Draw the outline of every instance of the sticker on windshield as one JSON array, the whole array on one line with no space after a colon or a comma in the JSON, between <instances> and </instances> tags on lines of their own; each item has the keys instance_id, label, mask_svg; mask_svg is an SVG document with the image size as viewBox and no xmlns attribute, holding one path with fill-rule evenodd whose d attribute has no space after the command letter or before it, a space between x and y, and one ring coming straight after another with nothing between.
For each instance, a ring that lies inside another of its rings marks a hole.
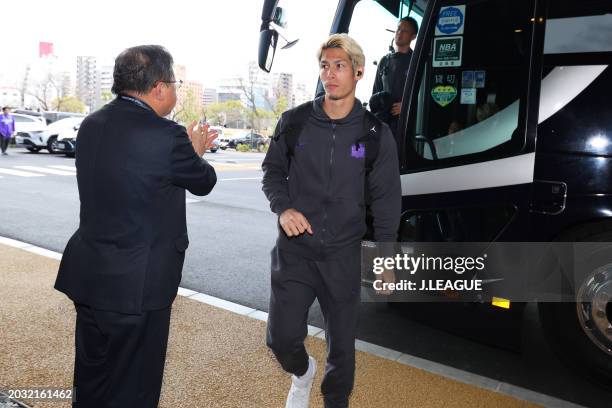
<instances>
[{"instance_id":1,"label":"sticker on windshield","mask_svg":"<svg viewBox=\"0 0 612 408\"><path fill-rule=\"evenodd\" d=\"M460 67L462 63L462 53L463 37L456 36L458 37L447 37L435 38L434 43L433 67Z\"/></svg>"},{"instance_id":2,"label":"sticker on windshield","mask_svg":"<svg viewBox=\"0 0 612 408\"><path fill-rule=\"evenodd\" d=\"M462 87L465 88L474 88L475 86L475 76L474 71L463 71L462 74Z\"/></svg>"},{"instance_id":3,"label":"sticker on windshield","mask_svg":"<svg viewBox=\"0 0 612 408\"><path fill-rule=\"evenodd\" d=\"M461 90L461 96L460 103L466 105L475 105L477 100L476 96L478 91L474 88L465 88Z\"/></svg>"},{"instance_id":4,"label":"sticker on windshield","mask_svg":"<svg viewBox=\"0 0 612 408\"><path fill-rule=\"evenodd\" d=\"M474 72L475 86L477 88L485 88L486 80L486 71L476 71Z\"/></svg>"},{"instance_id":5,"label":"sticker on windshield","mask_svg":"<svg viewBox=\"0 0 612 408\"><path fill-rule=\"evenodd\" d=\"M457 5L459 6L441 7L436 25L435 34L436 36L449 35L459 35L464 33L465 17L465 5Z\"/></svg>"},{"instance_id":6,"label":"sticker on windshield","mask_svg":"<svg viewBox=\"0 0 612 408\"><path fill-rule=\"evenodd\" d=\"M439 104L441 107L445 107L454 101L457 95L457 89L452 86L437 86L431 90L431 94L435 102Z\"/></svg>"}]
</instances>

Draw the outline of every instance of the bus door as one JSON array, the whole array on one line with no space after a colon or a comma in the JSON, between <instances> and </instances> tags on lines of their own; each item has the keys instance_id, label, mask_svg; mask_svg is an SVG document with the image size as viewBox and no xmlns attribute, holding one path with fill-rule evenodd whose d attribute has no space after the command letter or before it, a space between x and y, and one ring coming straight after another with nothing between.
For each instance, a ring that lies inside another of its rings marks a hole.
<instances>
[{"instance_id":1,"label":"bus door","mask_svg":"<svg viewBox=\"0 0 612 408\"><path fill-rule=\"evenodd\" d=\"M519 241L529 229L529 199L535 160L534 142L536 126L530 119L537 107L529 102L537 98L537 86L530 86L533 76L531 69L534 28L538 25L535 0L441 0L430 2L410 70L414 73L409 78L404 95L402 110L405 137L402 142L402 173L403 215L399 239L404 242L474 242Z\"/></svg>"}]
</instances>

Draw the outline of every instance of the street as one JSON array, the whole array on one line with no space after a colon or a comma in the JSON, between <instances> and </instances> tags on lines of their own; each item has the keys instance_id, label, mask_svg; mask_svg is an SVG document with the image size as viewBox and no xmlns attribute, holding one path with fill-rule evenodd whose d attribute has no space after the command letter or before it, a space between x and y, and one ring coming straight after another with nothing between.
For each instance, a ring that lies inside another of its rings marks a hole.
<instances>
[{"instance_id":1,"label":"street","mask_svg":"<svg viewBox=\"0 0 612 408\"><path fill-rule=\"evenodd\" d=\"M276 216L270 212L268 203L261 190L261 153L242 153L221 150L203 156L217 169L218 183L212 193L204 198L187 194L187 210L190 244L186 258L181 286L190 289L254 308L266 311L269 297L269 255L276 237ZM437 328L410 319L398 309L384 304L362 303L360 339L405 353L588 407L608 407L611 394L587 382L560 363L545 343L537 325L537 310L529 305L522 337L523 352L519 353L488 345L443 331L446 322L438 321ZM23 149L9 149L9 156L0 156L0 235L29 243L61 253L67 241L78 225L79 203L73 159L45 153L33 154ZM308 319L311 325L323 328L323 320L316 302ZM478 338L479 327L472 330Z\"/></svg>"}]
</instances>

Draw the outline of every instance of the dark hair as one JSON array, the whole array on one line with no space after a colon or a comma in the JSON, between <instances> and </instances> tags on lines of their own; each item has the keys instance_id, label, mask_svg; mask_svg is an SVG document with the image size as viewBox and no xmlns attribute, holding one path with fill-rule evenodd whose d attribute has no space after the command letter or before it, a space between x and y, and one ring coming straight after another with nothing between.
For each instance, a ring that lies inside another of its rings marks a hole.
<instances>
[{"instance_id":1,"label":"dark hair","mask_svg":"<svg viewBox=\"0 0 612 408\"><path fill-rule=\"evenodd\" d=\"M157 45L143 45L126 49L116 57L115 62L113 76L114 81L111 91L115 94L119 94L131 91L141 94L147 93L155 86L156 82L163 81L174 81L173 66L173 59L171 55L164 47Z\"/></svg>"},{"instance_id":2,"label":"dark hair","mask_svg":"<svg viewBox=\"0 0 612 408\"><path fill-rule=\"evenodd\" d=\"M5 106L3 107L2 108L3 113L4 111L9 109L11 108L7 106Z\"/></svg>"},{"instance_id":3,"label":"dark hair","mask_svg":"<svg viewBox=\"0 0 612 408\"><path fill-rule=\"evenodd\" d=\"M418 34L418 30L419 28L418 23L414 18L406 16L401 19L400 19L399 23L403 22L407 22L411 24L413 28L415 34Z\"/></svg>"}]
</instances>

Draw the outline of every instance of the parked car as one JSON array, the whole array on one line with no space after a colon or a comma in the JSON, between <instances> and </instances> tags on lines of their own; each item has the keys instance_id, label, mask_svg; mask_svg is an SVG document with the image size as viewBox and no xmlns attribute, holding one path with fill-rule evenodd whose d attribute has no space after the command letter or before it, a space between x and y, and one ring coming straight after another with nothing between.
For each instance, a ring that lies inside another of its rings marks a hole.
<instances>
[{"instance_id":1,"label":"parked car","mask_svg":"<svg viewBox=\"0 0 612 408\"><path fill-rule=\"evenodd\" d=\"M21 132L16 138L16 144L19 146L23 146L32 152L37 152L43 149L47 149L50 153L54 153L58 152L56 144L60 133L66 130L71 130L82 122L83 118L79 117L80 118L66 118L52 123L40 132L32 133Z\"/></svg>"},{"instance_id":2,"label":"parked car","mask_svg":"<svg viewBox=\"0 0 612 408\"><path fill-rule=\"evenodd\" d=\"M87 115L84 114L71 112L46 111L45 111L42 115L46 119L47 125L67 118L83 118Z\"/></svg>"},{"instance_id":3,"label":"parked car","mask_svg":"<svg viewBox=\"0 0 612 408\"><path fill-rule=\"evenodd\" d=\"M24 139L40 141L39 140L40 135L47 127L46 123L40 118L22 114L12 113L15 123L15 144L25 146L28 150L33 149L30 151L40 151L33 142L24 143Z\"/></svg>"},{"instance_id":4,"label":"parked car","mask_svg":"<svg viewBox=\"0 0 612 408\"><path fill-rule=\"evenodd\" d=\"M226 148L236 148L240 145L247 145L254 149L263 148L267 142L267 138L259 134L252 132L251 130L243 132L230 139L226 139Z\"/></svg>"},{"instance_id":5,"label":"parked car","mask_svg":"<svg viewBox=\"0 0 612 408\"><path fill-rule=\"evenodd\" d=\"M217 131L218 135L218 137L214 140L213 145L209 150L212 153L216 153L221 146L221 141L223 138L224 133L223 131L224 127L215 126L210 128L213 130Z\"/></svg>"},{"instance_id":6,"label":"parked car","mask_svg":"<svg viewBox=\"0 0 612 408\"><path fill-rule=\"evenodd\" d=\"M11 112L14 114L20 114L25 115L36 118L45 124L49 124L48 123L44 117L43 112L36 111L24 109L16 109Z\"/></svg>"},{"instance_id":7,"label":"parked car","mask_svg":"<svg viewBox=\"0 0 612 408\"><path fill-rule=\"evenodd\" d=\"M69 157L74 157L76 150L76 140L78 131L83 120L83 118L80 118L80 121L70 128L63 128L57 136L57 141L55 144L55 150L59 153L63 153Z\"/></svg>"}]
</instances>

